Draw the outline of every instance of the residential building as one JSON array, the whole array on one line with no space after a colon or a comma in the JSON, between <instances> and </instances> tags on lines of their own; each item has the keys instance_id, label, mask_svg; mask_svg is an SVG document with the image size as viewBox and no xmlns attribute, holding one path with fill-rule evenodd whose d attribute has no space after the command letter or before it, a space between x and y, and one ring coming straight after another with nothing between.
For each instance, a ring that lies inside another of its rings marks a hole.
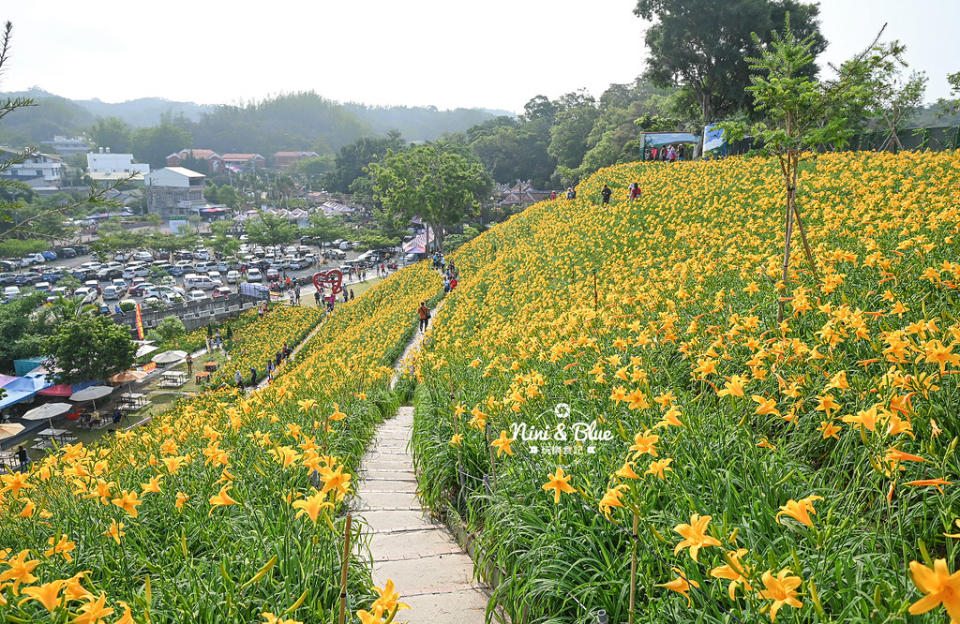
<instances>
[{"instance_id":1,"label":"residential building","mask_svg":"<svg viewBox=\"0 0 960 624\"><path fill-rule=\"evenodd\" d=\"M261 155L253 153L229 153L222 156L223 162L226 168L235 172L239 171L258 170L264 169L266 164L265 158Z\"/></svg>"},{"instance_id":2,"label":"residential building","mask_svg":"<svg viewBox=\"0 0 960 624\"><path fill-rule=\"evenodd\" d=\"M53 150L62 155L67 156L78 153L86 153L89 149L89 144L85 137L80 136L68 137L57 135L52 140L44 143L51 145Z\"/></svg>"},{"instance_id":3,"label":"residential building","mask_svg":"<svg viewBox=\"0 0 960 624\"><path fill-rule=\"evenodd\" d=\"M143 178L147 194L147 213L158 214L164 218L188 217L208 207L203 195L206 175L180 167L167 167L146 173Z\"/></svg>"},{"instance_id":4,"label":"residential building","mask_svg":"<svg viewBox=\"0 0 960 624\"><path fill-rule=\"evenodd\" d=\"M0 174L4 178L24 184L38 192L59 190L61 186L63 173L63 164L61 158L55 155L34 152L26 157L20 162L16 162L6 167ZM19 150L0 146L0 162L7 163L21 153Z\"/></svg>"},{"instance_id":5,"label":"residential building","mask_svg":"<svg viewBox=\"0 0 960 624\"><path fill-rule=\"evenodd\" d=\"M531 182L519 182L511 186L498 184L495 189L495 193L499 198L496 205L501 206L518 206L525 207L550 198L552 191L538 190L532 188Z\"/></svg>"},{"instance_id":6,"label":"residential building","mask_svg":"<svg viewBox=\"0 0 960 624\"><path fill-rule=\"evenodd\" d=\"M143 182L143 175L149 173L150 169L149 164L133 163L133 155L128 153L111 153L109 148L100 147L98 152L91 152L86 155L87 161L88 175L96 182L112 182L127 177L132 177L133 181Z\"/></svg>"},{"instance_id":7,"label":"residential building","mask_svg":"<svg viewBox=\"0 0 960 624\"><path fill-rule=\"evenodd\" d=\"M297 163L302 160L310 158L315 158L319 156L316 152L308 151L280 151L273 154L273 163L276 168L281 169L289 169Z\"/></svg>"},{"instance_id":8,"label":"residential building","mask_svg":"<svg viewBox=\"0 0 960 624\"><path fill-rule=\"evenodd\" d=\"M224 172L225 171L223 158L211 149L183 149L166 157L166 163L168 167L181 167L186 160L191 159L206 163L207 173L212 175Z\"/></svg>"}]
</instances>

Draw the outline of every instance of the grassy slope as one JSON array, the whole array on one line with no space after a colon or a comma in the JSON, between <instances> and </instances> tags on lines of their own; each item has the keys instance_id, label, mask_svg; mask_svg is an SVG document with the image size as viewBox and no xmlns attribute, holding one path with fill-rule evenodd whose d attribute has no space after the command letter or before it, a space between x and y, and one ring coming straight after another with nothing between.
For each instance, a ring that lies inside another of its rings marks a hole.
<instances>
[{"instance_id":1,"label":"grassy slope","mask_svg":"<svg viewBox=\"0 0 960 624\"><path fill-rule=\"evenodd\" d=\"M909 486L908 481L957 476L956 365L926 359L936 340L950 346L960 338L956 298L960 155L955 153L889 155L853 153L822 156L804 169L799 200L818 264L816 281L799 253L790 269L795 298L787 304L788 322L778 327L775 302L782 246L782 194L774 163L761 159L703 163L625 165L602 170L579 186L579 200L542 202L468 244L454 256L464 279L437 316L430 347L421 362L415 444L426 498L436 505L451 501L480 533L486 555L510 575L498 596L527 621L572 621L599 607L626 621L630 511L612 507L609 523L596 510L608 487L625 483L622 502L639 514L639 621L717 621L728 611L755 622L771 602L739 589L736 602L728 598L728 581L709 577L709 571L725 564L722 551L743 548L752 586L762 589L761 572L788 568L802 579L802 609L782 608L780 619L874 621L903 618L908 604L920 596L909 579L908 562L922 558L921 539L934 557L956 558L956 541L942 536L960 512L958 488ZM497 488L487 495L477 479L490 472L487 441L468 421L474 408L488 415L493 437L516 421L554 425L553 407L562 401L620 435L591 455L534 455L521 440L497 464ZM653 428L673 405L684 427L659 427L658 458L674 459L665 481L643 473L654 456L630 453L633 435ZM683 550L674 555L675 525L689 522L691 513L713 516L709 530L724 546L701 549L698 564ZM540 487L561 462L579 491L556 504ZM782 504L817 494L813 529L777 514ZM673 566L703 588L692 593L693 604L657 584L674 580ZM744 397L719 395L734 374L744 378ZM925 457L929 463L888 460L891 447ZM637 203L626 202L626 186L638 179L646 195ZM599 190L607 182L614 190L613 206L599 207ZM631 458L640 481L612 475ZM469 474L462 492L456 474L458 458ZM822 435L823 422L841 427L835 438ZM456 429L466 436L460 448L447 444ZM776 412L759 413L760 401L773 399ZM599 310L594 312L593 273L597 279ZM825 616L812 602L812 580ZM826 394L840 406L824 411ZM622 396L639 390L632 407ZM456 404L467 410L456 422Z\"/></svg>"}]
</instances>

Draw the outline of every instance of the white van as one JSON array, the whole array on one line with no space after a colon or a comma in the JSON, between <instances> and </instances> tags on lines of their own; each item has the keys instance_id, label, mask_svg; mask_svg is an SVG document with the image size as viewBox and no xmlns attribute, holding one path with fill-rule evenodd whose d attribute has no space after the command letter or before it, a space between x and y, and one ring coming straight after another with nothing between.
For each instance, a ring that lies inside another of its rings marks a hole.
<instances>
[{"instance_id":1,"label":"white van","mask_svg":"<svg viewBox=\"0 0 960 624\"><path fill-rule=\"evenodd\" d=\"M6 299L13 299L21 295L19 286L8 286L3 289L3 297Z\"/></svg>"},{"instance_id":2,"label":"white van","mask_svg":"<svg viewBox=\"0 0 960 624\"><path fill-rule=\"evenodd\" d=\"M184 286L185 290L189 291L198 289L203 290L209 290L213 288L217 285L206 275L189 274L184 277Z\"/></svg>"}]
</instances>

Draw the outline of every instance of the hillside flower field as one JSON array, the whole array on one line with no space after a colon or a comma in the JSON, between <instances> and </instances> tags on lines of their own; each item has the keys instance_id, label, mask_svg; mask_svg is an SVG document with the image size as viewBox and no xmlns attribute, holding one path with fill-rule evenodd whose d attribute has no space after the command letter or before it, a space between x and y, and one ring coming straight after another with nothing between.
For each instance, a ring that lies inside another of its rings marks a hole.
<instances>
[{"instance_id":1,"label":"hillside flower field","mask_svg":"<svg viewBox=\"0 0 960 624\"><path fill-rule=\"evenodd\" d=\"M0 617L10 622L142 623L147 622L260 622L288 624L335 621L339 602L345 499L353 491L358 461L376 424L394 411L398 399L387 389L393 360L414 328L416 304L440 292L440 278L425 266L416 266L372 288L364 297L342 305L270 386L244 395L235 389L210 391L181 401L143 427L120 433L93 446L70 445L33 464L28 472L0 475ZM250 357L279 348L284 339L295 342L317 322L302 311L280 308L234 337ZM368 556L363 542L352 549L348 572L348 610L386 614L398 605L393 586L372 590ZM355 522L353 539L361 535Z\"/></svg>"},{"instance_id":2,"label":"hillside flower field","mask_svg":"<svg viewBox=\"0 0 960 624\"><path fill-rule=\"evenodd\" d=\"M813 155L803 164L798 197L816 263L814 272L802 253L794 254L788 285L781 282L783 186L774 162L762 157L678 164L640 163L603 169L579 185L577 200L543 201L465 245L454 255L462 284L446 298L418 361L414 446L422 496L437 512L461 516L478 538L482 568L500 570L494 596L517 622L586 622L602 608L613 622L627 622L632 597L635 622L929 622L960 621L960 461L957 457L960 354L960 153L848 153ZM611 206L599 205L602 185L613 188ZM626 197L632 181L645 191L637 202ZM786 301L786 319L776 322L777 298Z\"/></svg>"}]
</instances>

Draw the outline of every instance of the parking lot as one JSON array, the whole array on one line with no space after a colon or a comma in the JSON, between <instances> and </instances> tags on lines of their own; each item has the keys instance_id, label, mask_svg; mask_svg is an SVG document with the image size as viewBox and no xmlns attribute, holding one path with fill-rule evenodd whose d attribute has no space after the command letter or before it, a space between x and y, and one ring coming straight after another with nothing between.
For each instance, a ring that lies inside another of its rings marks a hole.
<instances>
[{"instance_id":1,"label":"parking lot","mask_svg":"<svg viewBox=\"0 0 960 624\"><path fill-rule=\"evenodd\" d=\"M342 268L347 272L363 254L352 250L343 252L310 245L293 245L274 248L245 245L237 256L229 259L217 259L212 251L203 248L157 253L145 251L122 252L104 262L89 254L80 254L71 258L59 258L0 273L0 285L4 302L34 290L48 292L52 301L60 295L76 297L112 310L124 300L162 307L175 301L214 298L238 291L242 282L269 284L287 277L294 280L311 276L318 270ZM82 285L72 289L58 285L65 275L73 275ZM369 253L363 259L370 260Z\"/></svg>"}]
</instances>

